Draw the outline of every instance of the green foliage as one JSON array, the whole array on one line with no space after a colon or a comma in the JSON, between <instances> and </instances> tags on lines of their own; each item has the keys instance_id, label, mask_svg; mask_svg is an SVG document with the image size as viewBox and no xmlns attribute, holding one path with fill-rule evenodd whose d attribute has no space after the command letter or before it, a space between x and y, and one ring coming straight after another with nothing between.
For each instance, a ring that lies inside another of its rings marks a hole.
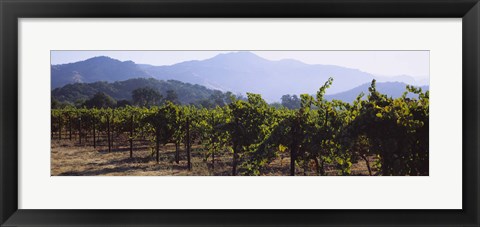
<instances>
[{"instance_id":1,"label":"green foliage","mask_svg":"<svg viewBox=\"0 0 480 227\"><path fill-rule=\"evenodd\" d=\"M145 107L149 107L157 105L160 105L162 101L162 95L154 89L149 87L145 87L143 88L139 88L132 91L132 96L133 104L138 106Z\"/></svg>"},{"instance_id":2,"label":"green foliage","mask_svg":"<svg viewBox=\"0 0 480 227\"><path fill-rule=\"evenodd\" d=\"M262 175L267 165L280 155L288 155L291 161L290 166L292 176L302 169L304 174L312 170L319 175L327 175L327 166L336 170L339 175L352 175L352 165L363 160L369 168L369 174L388 175L429 175L429 92L424 92L419 88L407 86L406 91L402 97L394 99L378 92L376 88L375 80L371 83L366 100L361 93L352 104L336 100L328 101L324 98L326 90L332 85L334 79L330 78L318 91L315 97L304 93L294 102L299 104L293 108L267 104L259 94L247 93L247 98L236 97L231 94L215 93L206 106L192 105L188 106L175 104L175 95L171 93L166 103L158 103L159 93L142 91L133 103L142 107L133 107L127 104L113 110L107 95L98 94L94 100L89 100L89 109L66 106L60 107L59 102L52 99L52 132L56 132L73 121L82 123L72 126L86 132L91 131L95 126L97 130L105 131L108 123L113 131L118 133L129 132L133 126L134 133L129 139L143 138L152 141L152 148L159 143L163 144L172 143L178 145L188 143L201 145L201 149L192 150L192 152L203 152L204 160L211 159L213 169L216 154L232 154L232 175ZM296 99L291 96L286 100Z\"/></svg>"},{"instance_id":3,"label":"green foliage","mask_svg":"<svg viewBox=\"0 0 480 227\"><path fill-rule=\"evenodd\" d=\"M175 104L180 104L180 103L177 93L173 90L167 90L166 94L165 101L168 101Z\"/></svg>"},{"instance_id":4,"label":"green foliage","mask_svg":"<svg viewBox=\"0 0 480 227\"><path fill-rule=\"evenodd\" d=\"M61 103L67 103L74 104L78 99L82 102L91 98L97 93L102 92L117 100L126 100L133 102L132 92L137 89L146 88L150 88L154 90L164 98L176 104L181 104L185 105L194 104L198 106L203 103L203 107L210 108L214 108L216 104L221 106L229 104L232 96L235 96L230 92L223 92L205 87L200 85L180 82L175 80L159 80L152 78L138 78L121 81L111 82L78 83L70 84L52 90L51 94L53 99Z\"/></svg>"},{"instance_id":5,"label":"green foliage","mask_svg":"<svg viewBox=\"0 0 480 227\"><path fill-rule=\"evenodd\" d=\"M102 92L98 92L100 93L97 93L90 99L86 101L84 105L88 108L102 108L115 107L117 103L116 102L113 98L109 96Z\"/></svg>"},{"instance_id":6,"label":"green foliage","mask_svg":"<svg viewBox=\"0 0 480 227\"><path fill-rule=\"evenodd\" d=\"M428 109L429 103L429 92L424 93L419 89L407 85L407 91L402 97L395 99L389 98L384 95L379 93L376 89L374 79L369 89L370 93L367 101L361 101L359 114L352 123L351 130L355 136L363 136L368 138L369 150L378 155L377 165L381 167L381 173L384 175L428 175L428 131L429 113ZM419 98L407 98L407 92L415 93Z\"/></svg>"}]
</instances>

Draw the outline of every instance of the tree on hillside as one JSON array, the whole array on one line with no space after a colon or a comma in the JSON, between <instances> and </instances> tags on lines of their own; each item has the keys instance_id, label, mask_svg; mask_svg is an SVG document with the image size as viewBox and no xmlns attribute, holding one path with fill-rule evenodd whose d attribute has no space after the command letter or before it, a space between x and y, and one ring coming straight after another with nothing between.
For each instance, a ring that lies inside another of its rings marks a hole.
<instances>
[{"instance_id":1,"label":"tree on hillside","mask_svg":"<svg viewBox=\"0 0 480 227\"><path fill-rule=\"evenodd\" d=\"M51 109L58 109L60 107L60 103L56 98L52 97L51 100Z\"/></svg>"},{"instance_id":2,"label":"tree on hillside","mask_svg":"<svg viewBox=\"0 0 480 227\"><path fill-rule=\"evenodd\" d=\"M293 95L286 94L288 95L283 95L281 98L281 104L287 108L290 109L299 109L301 104L301 100L299 99L297 95Z\"/></svg>"},{"instance_id":3,"label":"tree on hillside","mask_svg":"<svg viewBox=\"0 0 480 227\"><path fill-rule=\"evenodd\" d=\"M118 100L117 103L116 107L118 108L120 107L124 107L129 106L132 104L127 100Z\"/></svg>"},{"instance_id":4,"label":"tree on hillside","mask_svg":"<svg viewBox=\"0 0 480 227\"><path fill-rule=\"evenodd\" d=\"M62 102L60 101L54 97L52 97L51 100L51 109L63 109L68 107L72 107L72 105L70 103L66 102Z\"/></svg>"},{"instance_id":5,"label":"tree on hillside","mask_svg":"<svg viewBox=\"0 0 480 227\"><path fill-rule=\"evenodd\" d=\"M157 105L160 105L162 101L162 96L159 92L154 89L146 87L142 88L139 88L132 91L132 96L133 104L138 106L145 107L149 107Z\"/></svg>"},{"instance_id":6,"label":"tree on hillside","mask_svg":"<svg viewBox=\"0 0 480 227\"><path fill-rule=\"evenodd\" d=\"M84 105L88 108L107 108L116 106L116 100L113 99L113 98L106 94L102 92L98 92L90 99L86 101L85 101Z\"/></svg>"},{"instance_id":7,"label":"tree on hillside","mask_svg":"<svg viewBox=\"0 0 480 227\"><path fill-rule=\"evenodd\" d=\"M177 93L173 90L167 90L166 95L165 101L169 101L173 103L174 104L180 104L180 103Z\"/></svg>"}]
</instances>

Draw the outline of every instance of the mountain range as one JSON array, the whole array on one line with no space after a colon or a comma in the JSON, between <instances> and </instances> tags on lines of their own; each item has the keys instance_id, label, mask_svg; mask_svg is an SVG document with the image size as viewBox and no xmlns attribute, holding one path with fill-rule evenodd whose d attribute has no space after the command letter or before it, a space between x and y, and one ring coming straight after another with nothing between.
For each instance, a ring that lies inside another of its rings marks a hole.
<instances>
[{"instance_id":1,"label":"mountain range","mask_svg":"<svg viewBox=\"0 0 480 227\"><path fill-rule=\"evenodd\" d=\"M279 101L281 96L285 94L298 94L305 93L314 94L318 89L330 77L334 78L333 85L326 91L329 96L342 94L346 96L351 90L370 83L373 78L386 83L388 78L375 75L355 69L332 65L308 64L292 59L273 61L262 58L250 52L230 52L232 53L221 54L209 59L188 61L166 66L157 66L142 64L137 64L131 61L121 61L103 56L93 58L78 62L51 66L51 81L52 89L59 88L65 85L75 83L92 83L100 81L112 82L138 78L153 78L166 81L175 80L187 83L200 85L211 90L230 91L236 94L245 94L246 92L259 93L269 102ZM401 75L391 78L390 82L399 82L389 85L399 89L386 89L387 92L399 90L405 91L405 84L417 85L413 77L406 75Z\"/></svg>"},{"instance_id":2,"label":"mountain range","mask_svg":"<svg viewBox=\"0 0 480 227\"><path fill-rule=\"evenodd\" d=\"M339 100L346 102L353 102L361 92L364 94L365 99L369 93L368 89L372 83L367 83L347 91L325 96L325 99L330 100L334 99ZM400 82L376 82L376 90L383 94L387 94L387 96L395 98L401 97L406 90L407 84ZM419 86L423 92L429 90L429 86ZM416 95L409 93L406 97L416 97Z\"/></svg>"},{"instance_id":3,"label":"mountain range","mask_svg":"<svg viewBox=\"0 0 480 227\"><path fill-rule=\"evenodd\" d=\"M132 100L132 91L139 88L149 87L154 89L165 97L168 90L173 90L178 96L178 101L183 104L197 104L206 100L212 101L212 97L224 97L226 100L228 96L218 90L213 90L197 84L184 83L179 81L173 80L164 81L151 78L138 78L122 81L117 81L110 83L104 81L89 83L78 83L68 84L59 88L55 88L52 92L52 97L61 102L75 103L79 100L86 100L91 98L97 93L101 92L106 94L117 100ZM364 93L364 99L369 94L368 89L371 83L367 83L345 92L325 96L325 99L330 100L335 99L350 102L354 101L360 93ZM400 97L406 89L406 84L399 82L377 82L376 87L379 92L395 98ZM421 86L423 91L428 90L428 86ZM413 94L409 94L409 97L413 97ZM314 96L315 94L310 94Z\"/></svg>"}]
</instances>

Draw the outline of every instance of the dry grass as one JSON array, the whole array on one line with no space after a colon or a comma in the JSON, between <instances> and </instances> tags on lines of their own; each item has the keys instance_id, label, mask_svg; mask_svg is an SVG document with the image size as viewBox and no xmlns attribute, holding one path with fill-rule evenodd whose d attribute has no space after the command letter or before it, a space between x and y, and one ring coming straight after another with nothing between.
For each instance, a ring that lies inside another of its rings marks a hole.
<instances>
[{"instance_id":1,"label":"dry grass","mask_svg":"<svg viewBox=\"0 0 480 227\"><path fill-rule=\"evenodd\" d=\"M205 153L198 147L193 146L192 153L192 170L188 171L185 151L182 149L180 152L181 161L177 164L174 159L175 151L173 144L168 144L160 149L159 163L157 163L152 151L147 142L136 142L134 145L133 158L130 158L130 153L127 141L125 139L123 143L116 143L111 152L107 151L106 142L102 142L94 149L91 142L84 142L80 144L76 141L52 139L51 150L51 176L58 176L166 176L227 176L231 175L232 169L232 156L230 153L216 154L214 168L212 168L211 159L205 160ZM277 158L262 171L262 175L269 176L288 176L290 172L290 158L287 156ZM352 165L352 175L369 175L365 162L360 161ZM317 175L312 163L305 174L302 167L298 166L296 169L296 175ZM338 171L332 166L326 166L326 175L337 175Z\"/></svg>"}]
</instances>

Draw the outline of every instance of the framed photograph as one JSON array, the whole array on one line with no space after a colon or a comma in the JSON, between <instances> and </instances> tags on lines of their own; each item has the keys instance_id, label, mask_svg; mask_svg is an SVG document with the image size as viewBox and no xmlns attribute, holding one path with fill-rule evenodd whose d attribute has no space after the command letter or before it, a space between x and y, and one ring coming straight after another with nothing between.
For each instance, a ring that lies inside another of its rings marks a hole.
<instances>
[{"instance_id":1,"label":"framed photograph","mask_svg":"<svg viewBox=\"0 0 480 227\"><path fill-rule=\"evenodd\" d=\"M2 226L87 226L149 226L219 225L224 226L300 226L480 226L478 126L480 32L480 6L478 1L386 1L203 1L50 1L1 1L0 145L1 177L0 222Z\"/></svg>"}]
</instances>

